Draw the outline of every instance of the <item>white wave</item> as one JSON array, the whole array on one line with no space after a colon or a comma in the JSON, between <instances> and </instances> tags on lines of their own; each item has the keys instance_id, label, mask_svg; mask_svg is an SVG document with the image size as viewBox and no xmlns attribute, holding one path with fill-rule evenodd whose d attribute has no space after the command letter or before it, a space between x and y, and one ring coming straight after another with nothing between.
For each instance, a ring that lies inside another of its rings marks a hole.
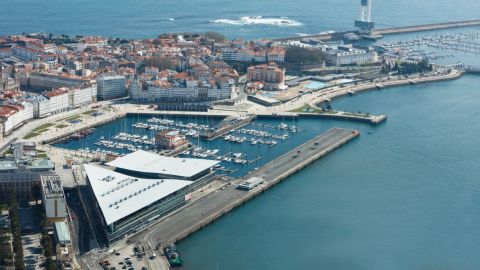
<instances>
[{"instance_id":1,"label":"white wave","mask_svg":"<svg viewBox=\"0 0 480 270\"><path fill-rule=\"evenodd\" d=\"M170 18L167 20L172 21L176 20L174 19L176 18Z\"/></svg>"},{"instance_id":2,"label":"white wave","mask_svg":"<svg viewBox=\"0 0 480 270\"><path fill-rule=\"evenodd\" d=\"M299 26L303 25L302 23L295 20L289 19L287 17L277 18L265 18L261 16L245 16L238 19L218 19L213 21L213 23L218 23L234 25L263 25L286 26Z\"/></svg>"},{"instance_id":3,"label":"white wave","mask_svg":"<svg viewBox=\"0 0 480 270\"><path fill-rule=\"evenodd\" d=\"M296 35L302 37L306 36L310 36L312 34L304 33L295 33Z\"/></svg>"}]
</instances>

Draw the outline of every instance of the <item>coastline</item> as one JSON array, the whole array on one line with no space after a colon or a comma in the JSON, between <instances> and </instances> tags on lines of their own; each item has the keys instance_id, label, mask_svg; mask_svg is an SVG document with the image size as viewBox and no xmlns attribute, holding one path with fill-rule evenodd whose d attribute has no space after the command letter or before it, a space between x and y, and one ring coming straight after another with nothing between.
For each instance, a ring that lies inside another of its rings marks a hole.
<instances>
[{"instance_id":1,"label":"coastline","mask_svg":"<svg viewBox=\"0 0 480 270\"><path fill-rule=\"evenodd\" d=\"M426 77L422 77L414 79L408 78L403 79L378 82L373 82L366 84L360 84L355 86L350 86L343 88L343 90L334 92L322 97L319 96L318 99L315 99L308 103L310 106L315 107L320 103L327 101L331 101L347 95L359 93L368 91L373 90L380 90L389 88L393 88L401 86L421 84L453 80L461 78L465 74L463 71L452 69L450 73L443 74Z\"/></svg>"},{"instance_id":2,"label":"coastline","mask_svg":"<svg viewBox=\"0 0 480 270\"><path fill-rule=\"evenodd\" d=\"M104 111L104 115L95 117L86 117L85 121L79 124L55 131L49 131L32 138L28 140L42 143L51 141L57 138L96 126L108 123L129 114L139 114L160 115L164 114L181 115L196 115L229 116L235 116L249 114L255 114L261 116L270 116L281 117L285 115L302 115L290 112L305 105L309 105L315 108L323 102L330 101L349 95L377 89L378 90L412 84L420 84L445 81L461 78L465 73L459 70L452 69L449 73L416 78L404 78L395 80L376 82L372 82L348 86L334 86L303 95L277 106L271 107L267 107L256 104L246 111L218 110L214 109L207 112L189 112L155 111L147 107L147 105L127 104L120 104L116 105L108 103L114 109L110 111ZM66 114L60 115L53 115L45 118L32 121L21 127L8 136L3 138L0 142L3 148L15 137L20 140L31 131L47 122L58 121L68 116L80 114L90 108L84 108L83 110L71 111Z\"/></svg>"}]
</instances>

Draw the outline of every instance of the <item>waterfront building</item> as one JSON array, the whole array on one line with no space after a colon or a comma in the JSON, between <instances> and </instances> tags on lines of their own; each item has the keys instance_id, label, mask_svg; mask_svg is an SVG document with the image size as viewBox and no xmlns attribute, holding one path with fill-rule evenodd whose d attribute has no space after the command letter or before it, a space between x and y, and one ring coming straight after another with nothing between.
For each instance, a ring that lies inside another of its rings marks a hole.
<instances>
[{"instance_id":1,"label":"waterfront building","mask_svg":"<svg viewBox=\"0 0 480 270\"><path fill-rule=\"evenodd\" d=\"M374 63L378 61L376 52L372 50L360 49L354 47L350 45L346 46L339 46L326 52L326 59L327 63L334 66L353 65L361 65Z\"/></svg>"},{"instance_id":2,"label":"waterfront building","mask_svg":"<svg viewBox=\"0 0 480 270\"><path fill-rule=\"evenodd\" d=\"M37 115L44 116L48 115L49 114L54 114L59 113L65 111L67 111L69 107L69 96L68 89L64 88L60 88L58 89L52 90L45 93L44 96L47 97L48 101L48 105L44 105L44 110L40 111L38 111ZM40 109L40 105L39 108L37 109Z\"/></svg>"},{"instance_id":3,"label":"waterfront building","mask_svg":"<svg viewBox=\"0 0 480 270\"><path fill-rule=\"evenodd\" d=\"M180 134L179 131L169 130L159 131L155 136L155 144L158 149L170 150L174 150L178 149L187 145L188 143L185 136Z\"/></svg>"},{"instance_id":4,"label":"waterfront building","mask_svg":"<svg viewBox=\"0 0 480 270\"><path fill-rule=\"evenodd\" d=\"M91 85L87 85L69 90L69 94L70 96L69 101L69 106L72 108L77 108L91 104L95 102L96 102L97 96L97 86L98 85L95 84Z\"/></svg>"},{"instance_id":5,"label":"waterfront building","mask_svg":"<svg viewBox=\"0 0 480 270\"><path fill-rule=\"evenodd\" d=\"M22 102L22 104L4 105L0 105L0 131L3 137L9 134L15 129L18 128L29 121L33 119L33 105L27 102Z\"/></svg>"},{"instance_id":6,"label":"waterfront building","mask_svg":"<svg viewBox=\"0 0 480 270\"><path fill-rule=\"evenodd\" d=\"M217 77L207 81L196 80L188 78L180 79L169 81L162 80L148 81L144 84L148 85L144 91L142 84L138 79L133 79L129 89L131 99L139 101L149 102L156 101L190 101L194 102L203 101L212 101L225 99L229 99L235 88L235 80L228 77Z\"/></svg>"},{"instance_id":7,"label":"waterfront building","mask_svg":"<svg viewBox=\"0 0 480 270\"><path fill-rule=\"evenodd\" d=\"M42 40L41 39L38 39L34 40L30 40L25 43L25 47L32 50L38 51L44 53L55 53L56 47L56 45L54 44L44 44Z\"/></svg>"},{"instance_id":8,"label":"waterfront building","mask_svg":"<svg viewBox=\"0 0 480 270\"><path fill-rule=\"evenodd\" d=\"M276 63L272 62L267 65L267 64L258 65L249 67L247 72L247 76L249 81L262 82L265 90L278 90L285 89L285 83L284 85L285 75L285 69L278 67Z\"/></svg>"},{"instance_id":9,"label":"waterfront building","mask_svg":"<svg viewBox=\"0 0 480 270\"><path fill-rule=\"evenodd\" d=\"M84 164L90 189L95 200L92 208L99 217L104 227L107 240L111 243L144 229L161 217L185 204L191 197L191 192L195 189L208 183L212 180L212 168L220 162L211 160L166 157L143 151L136 151L106 164L111 168L100 167L88 164Z\"/></svg>"},{"instance_id":10,"label":"waterfront building","mask_svg":"<svg viewBox=\"0 0 480 270\"><path fill-rule=\"evenodd\" d=\"M97 96L98 100L108 100L127 96L126 79L124 76L116 75L109 76L101 76L97 78Z\"/></svg>"},{"instance_id":11,"label":"waterfront building","mask_svg":"<svg viewBox=\"0 0 480 270\"><path fill-rule=\"evenodd\" d=\"M29 97L28 102L32 104L33 108L33 118L41 118L73 109L88 105L92 103L96 102L96 97L97 91L96 84L91 85L85 85L78 88L70 89L64 87L45 92L41 95L36 95Z\"/></svg>"},{"instance_id":12,"label":"waterfront building","mask_svg":"<svg viewBox=\"0 0 480 270\"><path fill-rule=\"evenodd\" d=\"M59 176L55 174L48 175L41 175L40 178L42 190L42 201L45 211L45 215L47 222L55 222L64 221L67 216L67 211L66 200L61 180Z\"/></svg>"},{"instance_id":13,"label":"waterfront building","mask_svg":"<svg viewBox=\"0 0 480 270\"><path fill-rule=\"evenodd\" d=\"M248 95L247 98L250 101L261 105L264 106L270 107L271 106L277 106L281 104L282 104L282 102L274 98L269 97L259 94L255 95Z\"/></svg>"},{"instance_id":14,"label":"waterfront building","mask_svg":"<svg viewBox=\"0 0 480 270\"><path fill-rule=\"evenodd\" d=\"M279 63L284 62L285 56L285 49L281 47L277 46L271 44L271 42L255 43L245 42L247 43L240 43L237 41L233 41L228 44L224 44L220 47L218 51L220 59L226 61L255 62L275 62Z\"/></svg>"}]
</instances>

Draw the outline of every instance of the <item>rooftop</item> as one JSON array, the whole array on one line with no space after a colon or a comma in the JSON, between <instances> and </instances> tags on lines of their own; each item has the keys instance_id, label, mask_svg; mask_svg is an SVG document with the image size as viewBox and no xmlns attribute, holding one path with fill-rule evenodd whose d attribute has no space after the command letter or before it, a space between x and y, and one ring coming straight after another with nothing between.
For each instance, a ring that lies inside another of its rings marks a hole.
<instances>
[{"instance_id":1,"label":"rooftop","mask_svg":"<svg viewBox=\"0 0 480 270\"><path fill-rule=\"evenodd\" d=\"M149 205L191 184L191 181L167 179L149 179L135 178L103 168L94 165L84 164L85 169L87 173L89 182L99 205L102 213L107 224L111 224L131 214L136 212Z\"/></svg>"},{"instance_id":2,"label":"rooftop","mask_svg":"<svg viewBox=\"0 0 480 270\"><path fill-rule=\"evenodd\" d=\"M56 235L59 243L71 243L70 232L66 222L56 222L54 223Z\"/></svg>"},{"instance_id":3,"label":"rooftop","mask_svg":"<svg viewBox=\"0 0 480 270\"><path fill-rule=\"evenodd\" d=\"M57 175L42 175L41 178L42 188L46 198L50 199L55 198L63 198L64 194L63 190L62 183L59 176Z\"/></svg>"},{"instance_id":4,"label":"rooftop","mask_svg":"<svg viewBox=\"0 0 480 270\"><path fill-rule=\"evenodd\" d=\"M167 175L174 177L187 178L192 177L218 164L220 161L203 159L183 158L178 158L162 156L153 153L140 150L127 155L126 155L106 164L121 169L143 173L149 173Z\"/></svg>"}]
</instances>

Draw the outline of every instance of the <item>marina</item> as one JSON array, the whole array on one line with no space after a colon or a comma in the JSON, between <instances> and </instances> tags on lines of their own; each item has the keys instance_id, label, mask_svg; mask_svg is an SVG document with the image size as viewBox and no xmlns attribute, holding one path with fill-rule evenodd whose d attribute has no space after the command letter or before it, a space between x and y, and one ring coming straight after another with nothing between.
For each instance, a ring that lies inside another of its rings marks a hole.
<instances>
[{"instance_id":1,"label":"marina","mask_svg":"<svg viewBox=\"0 0 480 270\"><path fill-rule=\"evenodd\" d=\"M217 160L222 162L217 168L219 172L238 176L242 175L264 163L269 161L270 157L281 151L295 146L298 142L299 134L308 134L308 128L298 126L298 119L294 118L290 119L280 118L257 119L247 118L237 120L231 117L223 120L219 118L167 116L129 114L125 117L95 128L81 138L58 141L54 146L67 149L74 150L77 155L91 157L95 160L108 160L107 156L118 157L139 150L144 150L164 154L162 150L155 148L155 134L161 131L168 130L177 131L186 137L189 143L186 149L173 153L174 156ZM199 134L211 131L220 126L225 126L223 130L215 135L215 139L204 137ZM234 123L226 127L225 123Z\"/></svg>"},{"instance_id":2,"label":"marina","mask_svg":"<svg viewBox=\"0 0 480 270\"><path fill-rule=\"evenodd\" d=\"M153 86L161 90L173 80L160 78L168 75L188 87L202 88L194 94L213 96L208 86L228 89L224 80L212 82L230 74L206 73L202 67L203 62L210 68L210 62L223 58L213 48L223 46L209 39L194 39L193 44L190 34L179 34L178 43L160 33L206 33L209 30L230 39L252 41L250 44L270 47L263 39L294 36L288 39L306 39L303 43L322 46L349 40L345 34L357 33L363 47L383 35L384 63L408 65L427 58L435 72L396 77L395 70L375 81L376 68L341 67L337 73L360 73L365 80L326 88L323 94L313 92L324 87L310 84L298 92L307 94L292 101L267 108L242 104L236 109L209 109L207 104L182 104L183 99L175 97L175 105L161 102L150 109L207 110L205 114L221 114L223 119L182 111L183 117L139 107L127 110L127 99L104 110L106 122L100 123L88 110L82 118L65 118L62 124L50 116L28 122L9 136L21 139L41 121L54 125L32 138L59 169L61 164L105 162L141 150L177 157L194 157L196 162L215 162L208 170L230 175L216 175L212 185L193 194L174 193L185 208L164 218L161 214L132 217L132 224L139 223L128 247L120 250L103 248L95 237L89 239L90 230L99 226L91 214L99 206L94 203L86 209L84 199L76 192L89 186L93 177L85 181L81 166L73 170L74 182L79 185L68 202L72 249L68 249L76 269L75 261L89 265L80 269L99 269L98 261L108 253L119 261L106 261L103 268L167 269L181 265L184 270L241 269L283 270L313 267L342 270L344 269L476 269L480 264L476 251L478 240L478 57L480 55L479 20L480 1L375 1L376 9L371 9L371 0L363 0L360 19L357 8L347 1L306 1L301 5L288 1L252 2L241 3L248 9L240 7L237 2L206 1L189 13L175 3L160 3L152 1L138 5L129 2L78 5L69 3L38 3L8 2L2 12L5 62L16 70L9 75L21 81L22 88L12 95L4 94L4 107L16 103L24 105L23 88L35 83L35 71L81 76L93 83L97 77L111 73L125 76L128 85L139 77L138 94L146 94L144 91ZM149 59L159 56L172 58L179 74L147 71ZM297 111L295 103L312 107L322 102L331 102L335 112ZM162 138L178 136L178 144L162 144ZM296 116L285 121L277 112L297 112ZM141 218L148 221L161 219L158 226L144 227ZM82 104L69 90L68 105ZM34 118L41 116L40 99L34 104ZM51 256L47 245L43 257L60 260L64 255ZM62 178L73 173L65 168L55 171ZM53 104L42 107L55 113L54 96L47 99ZM44 50L40 57L30 57L32 48ZM85 23L85 13L97 18L93 23ZM210 77L190 84L190 77ZM15 252L15 263L21 263L21 252ZM285 179L289 180L270 191L264 192ZM284 248L285 246L301 248L298 253ZM32 46L32 37L45 35ZM242 114L258 114L263 116L254 119ZM163 198L157 195L144 196L140 199ZM120 229L118 226L104 226L104 230ZM348 146L332 153L330 152L351 141ZM52 50L48 44L65 45ZM32 260L25 249L25 262ZM130 94L136 92L135 87L127 87ZM57 104L66 107L67 98ZM334 68L315 72L330 73ZM337 101L340 96L355 96ZM331 153L321 162L314 161ZM142 157L130 161L142 163ZM220 221L219 218L239 208ZM395 91L382 90L395 86ZM385 122L388 113L389 123L376 125ZM104 178L106 184L114 178ZM430 85L423 82L442 82Z\"/></svg>"},{"instance_id":3,"label":"marina","mask_svg":"<svg viewBox=\"0 0 480 270\"><path fill-rule=\"evenodd\" d=\"M380 48L381 47L389 53L414 60L417 60L427 58L432 61L455 58L456 57L455 53L480 54L480 32L476 31L471 31L467 32L453 32L449 33L427 34L410 39L379 43Z\"/></svg>"}]
</instances>

